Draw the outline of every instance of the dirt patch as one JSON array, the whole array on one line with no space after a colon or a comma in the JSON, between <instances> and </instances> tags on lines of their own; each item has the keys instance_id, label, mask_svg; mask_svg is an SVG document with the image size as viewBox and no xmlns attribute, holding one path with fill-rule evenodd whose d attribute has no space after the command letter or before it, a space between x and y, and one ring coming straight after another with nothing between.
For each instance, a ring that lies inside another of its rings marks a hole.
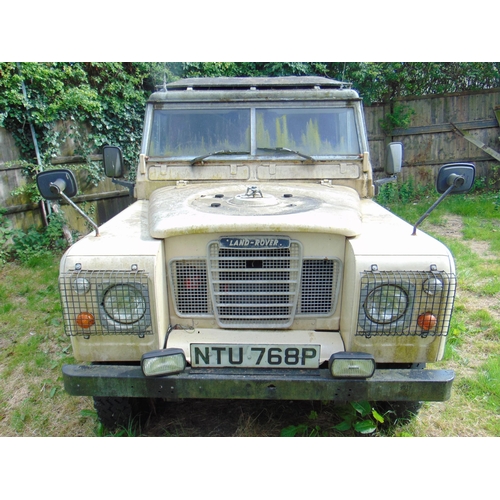
<instances>
[{"instance_id":1,"label":"dirt patch","mask_svg":"<svg viewBox=\"0 0 500 500\"><path fill-rule=\"evenodd\" d=\"M447 216L444 224L436 225L425 223L423 227L425 232L426 230L431 232L439 236L457 239L463 239L463 231L464 225L461 217L457 216Z\"/></svg>"},{"instance_id":2,"label":"dirt patch","mask_svg":"<svg viewBox=\"0 0 500 500\"><path fill-rule=\"evenodd\" d=\"M491 252L489 243L484 241L472 240L464 240L463 235L464 224L462 219L460 216L450 215L446 217L446 218L443 224L437 225L426 223L424 226L424 231L428 231L439 237L449 238L462 241L475 253L485 259L495 259L499 257Z\"/></svg>"},{"instance_id":3,"label":"dirt patch","mask_svg":"<svg viewBox=\"0 0 500 500\"><path fill-rule=\"evenodd\" d=\"M466 296L467 306L473 310L481 310L481 309L489 311L492 316L497 320L500 321L500 306L499 301L497 296L479 296L468 293Z\"/></svg>"}]
</instances>

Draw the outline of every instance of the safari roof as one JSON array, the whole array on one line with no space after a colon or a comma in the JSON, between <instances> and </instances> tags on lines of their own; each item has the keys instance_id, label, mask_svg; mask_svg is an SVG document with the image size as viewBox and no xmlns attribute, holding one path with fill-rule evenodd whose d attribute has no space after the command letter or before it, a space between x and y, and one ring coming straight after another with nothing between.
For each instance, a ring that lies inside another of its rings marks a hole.
<instances>
[{"instance_id":1,"label":"safari roof","mask_svg":"<svg viewBox=\"0 0 500 500\"><path fill-rule=\"evenodd\" d=\"M164 84L157 92L150 96L149 102L172 101L228 101L302 99L308 100L341 99L359 99L357 92L351 89L351 84L349 83L318 76L289 76L287 77L228 77L206 78L187 78Z\"/></svg>"}]
</instances>

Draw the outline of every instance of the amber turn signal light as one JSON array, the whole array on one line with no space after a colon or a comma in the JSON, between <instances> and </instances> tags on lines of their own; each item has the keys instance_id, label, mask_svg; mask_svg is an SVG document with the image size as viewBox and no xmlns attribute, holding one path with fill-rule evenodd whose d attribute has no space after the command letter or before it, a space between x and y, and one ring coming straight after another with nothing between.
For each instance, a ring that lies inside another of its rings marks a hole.
<instances>
[{"instance_id":1,"label":"amber turn signal light","mask_svg":"<svg viewBox=\"0 0 500 500\"><path fill-rule=\"evenodd\" d=\"M417 321L418 326L423 329L423 330L428 331L436 327L437 323L437 318L431 313L429 311L418 316Z\"/></svg>"},{"instance_id":2,"label":"amber turn signal light","mask_svg":"<svg viewBox=\"0 0 500 500\"><path fill-rule=\"evenodd\" d=\"M87 329L91 327L95 324L95 320L94 316L90 313L86 312L83 312L78 314L76 321L77 325L82 328Z\"/></svg>"}]
</instances>

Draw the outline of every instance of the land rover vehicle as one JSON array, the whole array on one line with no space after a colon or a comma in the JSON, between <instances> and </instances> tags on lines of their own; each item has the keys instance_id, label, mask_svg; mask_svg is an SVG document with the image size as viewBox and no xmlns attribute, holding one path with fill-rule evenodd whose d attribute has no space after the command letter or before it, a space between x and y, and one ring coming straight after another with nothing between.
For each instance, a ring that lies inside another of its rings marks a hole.
<instances>
[{"instance_id":1,"label":"land rover vehicle","mask_svg":"<svg viewBox=\"0 0 500 500\"><path fill-rule=\"evenodd\" d=\"M93 396L100 420L110 425L131 414L135 404L145 398L172 400L187 398L319 400L338 401L444 401L449 399L454 371L424 368L426 364L442 359L457 285L453 257L444 245L391 214L372 200L378 183L374 181L361 98L344 82L316 77L207 78L179 80L152 94L147 104L142 145L134 190L137 201L67 250L60 264L60 287L66 332L70 335L75 359L82 363L63 367L65 389L72 395ZM469 189L473 179L473 165L447 165L437 181L443 195ZM70 197L76 192L74 179L68 171L42 173L38 186L48 195ZM106 146L103 152L105 174L119 179L124 173L120 149ZM401 169L402 144L388 146L386 173L391 180Z\"/></svg>"}]
</instances>

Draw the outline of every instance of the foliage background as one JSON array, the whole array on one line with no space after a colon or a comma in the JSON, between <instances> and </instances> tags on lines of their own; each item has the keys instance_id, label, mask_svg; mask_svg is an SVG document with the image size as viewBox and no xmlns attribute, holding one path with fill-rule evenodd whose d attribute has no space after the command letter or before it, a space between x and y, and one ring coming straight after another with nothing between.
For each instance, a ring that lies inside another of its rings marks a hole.
<instances>
[{"instance_id":1,"label":"foliage background","mask_svg":"<svg viewBox=\"0 0 500 500\"><path fill-rule=\"evenodd\" d=\"M29 124L34 125L43 164L49 165L51 157L59 155L59 145L69 134L77 147L74 153L86 156L99 151L106 144L120 145L132 174L140 147L144 105L149 94L162 83L185 77L318 75L351 82L367 104L378 102L390 102L400 96L433 94L500 87L500 62L458 62L450 63L426 62L147 62L5 62L0 64L0 125L13 134L23 159L34 164L36 157ZM54 126L60 121L88 124L88 131L75 126L68 131ZM22 94L22 79L26 83L27 99Z\"/></svg>"}]
</instances>

